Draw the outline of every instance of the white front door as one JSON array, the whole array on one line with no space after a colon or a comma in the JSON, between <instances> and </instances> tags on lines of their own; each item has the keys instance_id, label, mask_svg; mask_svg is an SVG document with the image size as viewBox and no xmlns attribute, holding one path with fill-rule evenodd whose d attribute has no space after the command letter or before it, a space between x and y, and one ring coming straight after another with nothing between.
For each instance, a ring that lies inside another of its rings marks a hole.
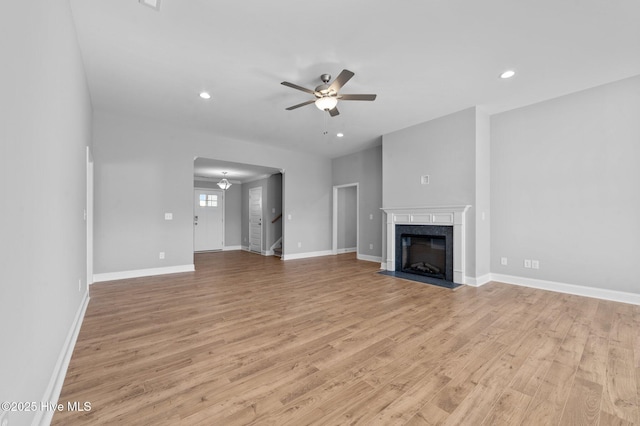
<instances>
[{"instance_id":1,"label":"white front door","mask_svg":"<svg viewBox=\"0 0 640 426\"><path fill-rule=\"evenodd\" d=\"M249 189L249 250L254 252L261 253L262 251L262 187L258 187Z\"/></svg>"},{"instance_id":2,"label":"white front door","mask_svg":"<svg viewBox=\"0 0 640 426\"><path fill-rule=\"evenodd\" d=\"M221 250L224 244L223 240L224 236L223 211L224 207L223 200L223 191L210 189L195 189L194 224L194 251L202 251Z\"/></svg>"}]
</instances>

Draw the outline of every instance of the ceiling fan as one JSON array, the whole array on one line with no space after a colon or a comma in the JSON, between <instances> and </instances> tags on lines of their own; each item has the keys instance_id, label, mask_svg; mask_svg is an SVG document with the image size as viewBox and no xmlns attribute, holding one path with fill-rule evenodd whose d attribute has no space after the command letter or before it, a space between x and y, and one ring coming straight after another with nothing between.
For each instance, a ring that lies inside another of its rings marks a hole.
<instances>
[{"instance_id":1,"label":"ceiling fan","mask_svg":"<svg viewBox=\"0 0 640 426\"><path fill-rule=\"evenodd\" d=\"M320 110L327 111L331 117L339 115L337 107L338 100L365 101L373 101L377 98L375 94L338 94L339 90L354 76L354 72L344 69L330 85L331 74L323 74L319 77L323 83L315 88L315 90L308 89L286 81L280 84L314 95L315 98L299 104L286 108L286 110L291 110L314 103Z\"/></svg>"}]
</instances>

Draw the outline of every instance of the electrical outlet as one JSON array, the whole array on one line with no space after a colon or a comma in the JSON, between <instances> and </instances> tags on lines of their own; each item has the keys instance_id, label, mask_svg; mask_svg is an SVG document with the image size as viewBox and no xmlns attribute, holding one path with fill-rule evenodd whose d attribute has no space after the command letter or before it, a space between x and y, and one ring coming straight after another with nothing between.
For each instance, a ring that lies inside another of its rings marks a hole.
<instances>
[{"instance_id":1,"label":"electrical outlet","mask_svg":"<svg viewBox=\"0 0 640 426\"><path fill-rule=\"evenodd\" d=\"M370 220L373 220L373 214L370 214L369 217Z\"/></svg>"},{"instance_id":2,"label":"electrical outlet","mask_svg":"<svg viewBox=\"0 0 640 426\"><path fill-rule=\"evenodd\" d=\"M173 217L172 213L165 213L165 220L172 220L173 218Z\"/></svg>"},{"instance_id":3,"label":"electrical outlet","mask_svg":"<svg viewBox=\"0 0 640 426\"><path fill-rule=\"evenodd\" d=\"M531 262L531 260L529 259L525 259L524 262L524 268L530 268L532 267Z\"/></svg>"},{"instance_id":4,"label":"electrical outlet","mask_svg":"<svg viewBox=\"0 0 640 426\"><path fill-rule=\"evenodd\" d=\"M297 246L299 247L297 248L301 248L302 246L302 242L298 242Z\"/></svg>"},{"instance_id":5,"label":"electrical outlet","mask_svg":"<svg viewBox=\"0 0 640 426\"><path fill-rule=\"evenodd\" d=\"M429 176L430 175L425 175L421 176L421 184L424 185L429 184L430 179Z\"/></svg>"},{"instance_id":6,"label":"electrical outlet","mask_svg":"<svg viewBox=\"0 0 640 426\"><path fill-rule=\"evenodd\" d=\"M165 252L160 252L159 255L159 259L165 259Z\"/></svg>"},{"instance_id":7,"label":"electrical outlet","mask_svg":"<svg viewBox=\"0 0 640 426\"><path fill-rule=\"evenodd\" d=\"M78 281L78 289L79 293L81 291L82 281L80 278Z\"/></svg>"},{"instance_id":8,"label":"electrical outlet","mask_svg":"<svg viewBox=\"0 0 640 426\"><path fill-rule=\"evenodd\" d=\"M507 257L501 257L501 265L506 266L507 266L508 262L508 261Z\"/></svg>"},{"instance_id":9,"label":"electrical outlet","mask_svg":"<svg viewBox=\"0 0 640 426\"><path fill-rule=\"evenodd\" d=\"M369 249L372 250L373 250L374 246L373 244L369 244Z\"/></svg>"},{"instance_id":10,"label":"electrical outlet","mask_svg":"<svg viewBox=\"0 0 640 426\"><path fill-rule=\"evenodd\" d=\"M532 259L531 264L532 269L538 269L540 268L539 261L540 260L533 260Z\"/></svg>"}]
</instances>

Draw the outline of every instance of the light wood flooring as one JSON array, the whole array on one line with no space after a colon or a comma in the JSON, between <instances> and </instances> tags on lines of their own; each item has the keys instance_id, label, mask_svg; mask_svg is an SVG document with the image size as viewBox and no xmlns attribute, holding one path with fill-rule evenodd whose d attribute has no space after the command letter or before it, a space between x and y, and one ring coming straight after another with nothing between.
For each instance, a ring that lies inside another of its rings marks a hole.
<instances>
[{"instance_id":1,"label":"light wood flooring","mask_svg":"<svg viewBox=\"0 0 640 426\"><path fill-rule=\"evenodd\" d=\"M91 412L56 412L52 424L247 425L329 425L340 424L387 425L639 425L638 393L640 378L640 307L496 283L476 288L464 286L454 291L377 274L379 264L356 260L352 254L288 261L242 252L222 252L196 255L196 272L95 284L91 288L91 298L63 387L60 401L91 402Z\"/></svg>"}]
</instances>

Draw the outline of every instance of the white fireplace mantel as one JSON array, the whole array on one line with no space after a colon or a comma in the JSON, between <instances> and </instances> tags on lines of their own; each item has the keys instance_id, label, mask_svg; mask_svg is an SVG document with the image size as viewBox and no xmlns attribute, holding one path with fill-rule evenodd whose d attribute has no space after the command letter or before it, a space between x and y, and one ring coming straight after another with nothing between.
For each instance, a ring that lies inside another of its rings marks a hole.
<instances>
[{"instance_id":1,"label":"white fireplace mantel","mask_svg":"<svg viewBox=\"0 0 640 426\"><path fill-rule=\"evenodd\" d=\"M455 283L465 284L465 213L472 206L466 205L450 206L409 207L391 208L381 208L387 215L386 249L386 270L395 271L395 236L396 225L430 225L453 226L453 278Z\"/></svg>"}]
</instances>

